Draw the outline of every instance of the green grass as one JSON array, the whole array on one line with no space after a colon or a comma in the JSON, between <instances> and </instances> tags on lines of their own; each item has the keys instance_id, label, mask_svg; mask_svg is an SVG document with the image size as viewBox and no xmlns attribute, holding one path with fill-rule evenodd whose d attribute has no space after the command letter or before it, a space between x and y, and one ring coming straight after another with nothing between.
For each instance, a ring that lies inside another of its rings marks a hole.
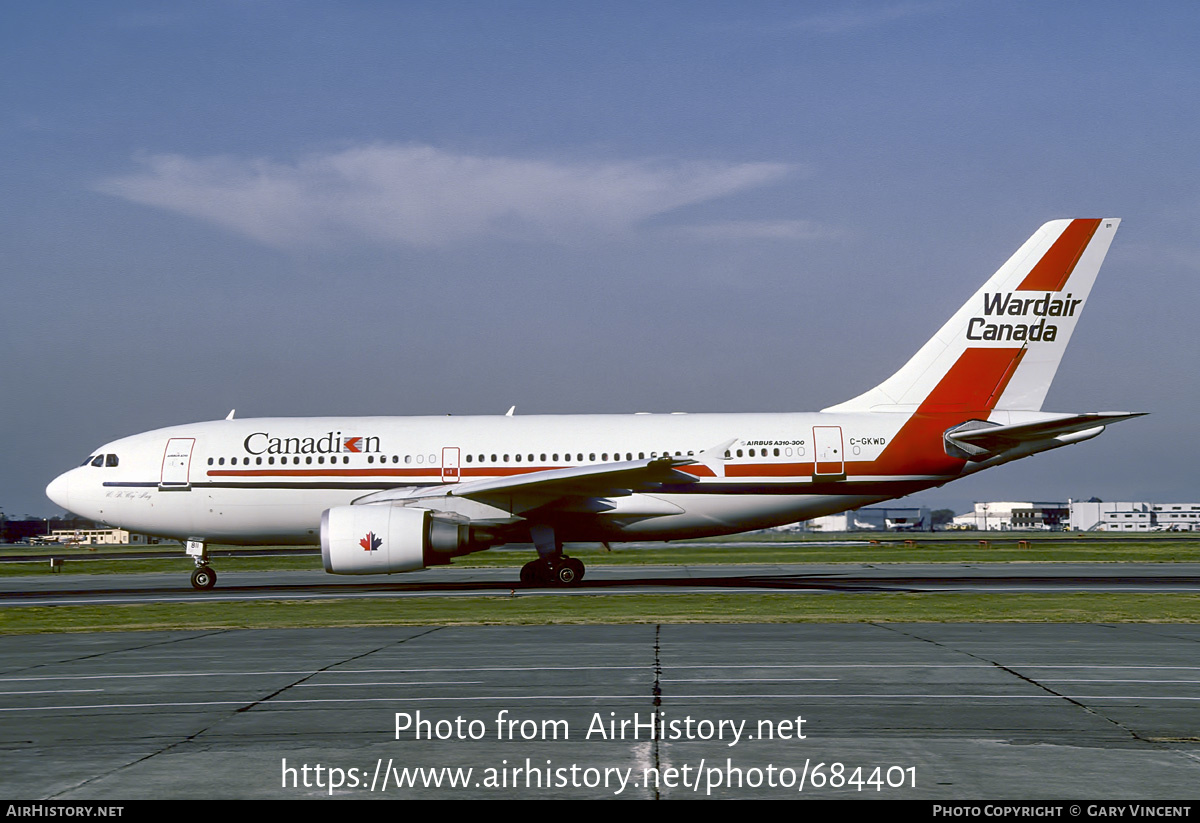
<instances>
[{"instance_id":1,"label":"green grass","mask_svg":"<svg viewBox=\"0 0 1200 823\"><path fill-rule=\"evenodd\" d=\"M805 535L757 534L670 543L616 544L610 552L597 546L573 547L568 552L589 565L641 565L829 563L1127 562L1158 563L1200 562L1200 535L1116 535L1048 533L958 533L910 534L913 545L905 545L905 537L892 534L874 538L864 534L838 535ZM48 560L33 562L0 562L0 576L51 574L48 557L64 558L63 574L101 574L187 571L192 566L180 547L177 559L146 559L147 548L102 547L103 552L121 551L122 559L97 560L85 549L19 547L0 551L0 555L42 552ZM259 556L214 559L218 572L322 569L318 554L279 557ZM529 548L506 547L455 559L454 565L467 568L518 567L534 556ZM724 548L722 542L746 544ZM856 545L875 539L877 544ZM166 545L152 550L171 550Z\"/></svg>"},{"instance_id":2,"label":"green grass","mask_svg":"<svg viewBox=\"0 0 1200 823\"><path fill-rule=\"evenodd\" d=\"M24 634L45 632L438 625L442 626L688 623L889 623L893 622L1200 623L1200 595L1092 593L1070 594L975 594L941 593L822 594L812 593L748 594L724 593L585 596L543 596L518 593L514 596L497 596L304 601L226 602L105 606L18 607L0 610L0 634Z\"/></svg>"},{"instance_id":3,"label":"green grass","mask_svg":"<svg viewBox=\"0 0 1200 823\"><path fill-rule=\"evenodd\" d=\"M388 598L86 606L6 607L0 610L0 634L76 631L165 630L394 625L549 625L558 624L880 622L1200 622L1200 595L1099 593L1060 594L886 593L703 593L558 596L521 591L511 596L445 596L422 598ZM599 547L571 548L570 553L592 566L614 565L900 563L1109 562L1200 562L1200 535L988 535L962 532L908 535L915 545L905 545L905 536L883 535L876 544L854 545L872 539L863 535L756 535L665 544L617 544L610 553ZM138 557L148 550L140 547L123 550L121 560L87 560L87 550L43 550L49 556L67 557L64 573L164 572L185 575L192 565L181 551L178 561ZM321 569L320 556L218 558L214 562L219 572ZM515 568L532 558L532 551L513 546L456 559L458 566ZM0 562L0 576L50 574L48 561L34 563ZM22 548L0 550L0 556L30 550ZM721 541L747 544L723 548Z\"/></svg>"}]
</instances>

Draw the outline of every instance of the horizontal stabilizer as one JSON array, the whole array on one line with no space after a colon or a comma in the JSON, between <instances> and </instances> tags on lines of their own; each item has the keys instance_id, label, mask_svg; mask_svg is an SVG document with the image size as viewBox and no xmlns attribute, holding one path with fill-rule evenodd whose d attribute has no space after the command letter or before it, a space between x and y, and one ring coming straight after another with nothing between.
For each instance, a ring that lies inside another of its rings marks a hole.
<instances>
[{"instance_id":1,"label":"horizontal stabilizer","mask_svg":"<svg viewBox=\"0 0 1200 823\"><path fill-rule=\"evenodd\" d=\"M1112 412L1096 412L1055 418L1029 423L1006 425L990 424L984 421L969 421L946 432L944 436L947 446L961 452L960 456L973 460L980 460L1016 447L1041 441L1067 440L1068 436L1096 430L1094 434L1099 434L1106 425L1142 416L1146 413Z\"/></svg>"}]
</instances>

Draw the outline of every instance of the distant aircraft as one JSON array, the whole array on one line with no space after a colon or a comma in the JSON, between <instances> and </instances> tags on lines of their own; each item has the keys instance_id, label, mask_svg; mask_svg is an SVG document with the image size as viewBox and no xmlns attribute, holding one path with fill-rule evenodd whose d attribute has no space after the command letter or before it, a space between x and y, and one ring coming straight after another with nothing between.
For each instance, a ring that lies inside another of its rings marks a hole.
<instances>
[{"instance_id":1,"label":"distant aircraft","mask_svg":"<svg viewBox=\"0 0 1200 823\"><path fill-rule=\"evenodd\" d=\"M217 578L206 553L209 544L321 544L325 570L339 575L414 571L501 544L532 543L538 554L519 575L526 584L573 586L585 575L583 563L562 553L564 542L671 540L730 534L803 520L899 497L1030 455L1089 439L1112 423L1139 415L1125 412L1049 413L1040 408L1118 225L1118 219L1053 220L1040 228L897 373L859 396L816 413L670 414L440 417L233 418L166 428L109 442L47 486L47 496L65 509L124 529L184 540L195 563L192 586L211 589Z\"/></svg>"}]
</instances>

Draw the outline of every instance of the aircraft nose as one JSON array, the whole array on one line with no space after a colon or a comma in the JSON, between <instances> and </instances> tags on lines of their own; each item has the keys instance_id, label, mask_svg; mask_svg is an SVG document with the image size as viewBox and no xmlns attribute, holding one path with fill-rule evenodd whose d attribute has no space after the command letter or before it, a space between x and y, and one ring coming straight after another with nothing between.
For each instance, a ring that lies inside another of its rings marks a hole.
<instances>
[{"instance_id":1,"label":"aircraft nose","mask_svg":"<svg viewBox=\"0 0 1200 823\"><path fill-rule=\"evenodd\" d=\"M47 497L60 507L69 511L71 510L70 494L69 493L70 486L69 471L57 477L47 486L46 491Z\"/></svg>"}]
</instances>

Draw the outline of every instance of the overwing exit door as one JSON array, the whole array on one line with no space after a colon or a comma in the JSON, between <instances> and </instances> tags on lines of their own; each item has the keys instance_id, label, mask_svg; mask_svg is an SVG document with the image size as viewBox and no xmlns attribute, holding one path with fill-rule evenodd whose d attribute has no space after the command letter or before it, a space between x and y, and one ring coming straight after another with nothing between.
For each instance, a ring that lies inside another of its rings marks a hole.
<instances>
[{"instance_id":1,"label":"overwing exit door","mask_svg":"<svg viewBox=\"0 0 1200 823\"><path fill-rule=\"evenodd\" d=\"M455 483L459 482L461 473L460 460L460 451L459 447L444 447L442 450L442 483Z\"/></svg>"}]
</instances>

